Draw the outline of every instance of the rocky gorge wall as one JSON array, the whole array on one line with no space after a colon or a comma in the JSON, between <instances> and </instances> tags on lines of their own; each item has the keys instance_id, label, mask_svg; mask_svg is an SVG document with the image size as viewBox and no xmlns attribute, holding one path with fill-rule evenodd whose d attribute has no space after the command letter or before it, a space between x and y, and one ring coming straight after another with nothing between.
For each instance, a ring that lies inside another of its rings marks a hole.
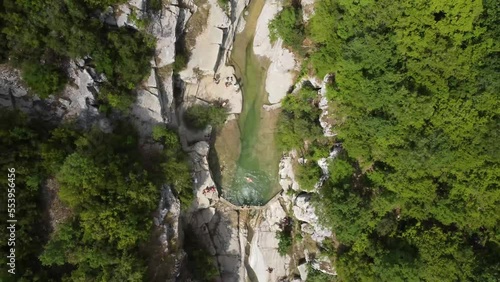
<instances>
[{"instance_id":1,"label":"rocky gorge wall","mask_svg":"<svg viewBox=\"0 0 500 282\"><path fill-rule=\"evenodd\" d=\"M332 232L321 226L310 201L311 195L302 191L295 179L292 162L297 156L293 151L284 156L279 164L280 184L284 190L263 208L251 207L243 208L234 206L221 199L218 190L207 192L205 188L215 186L210 170L208 157L210 146L211 128L201 131L188 130L180 117L186 107L198 103L205 104L214 101L225 101L233 120L242 110L243 97L234 68L228 63L235 35L243 30L245 23L245 9L250 1L231 0L226 10L220 7L217 0L197 1L164 1L159 11L150 12L146 0L131 0L126 4L107 10L102 17L105 22L112 25L142 29L156 37L156 48L149 77L137 91L137 100L131 108L131 118L138 128L144 143L151 143L151 132L154 125L161 124L177 127L185 150L190 156L194 186L195 201L188 211L181 212L180 204L168 185L163 186L154 221L159 251L163 257L168 257L169 264L158 264L157 269L170 273L168 281L175 281L185 268L186 254L182 248L184 228L190 227L216 261L220 274L219 281L305 281L307 276L307 264L328 274L336 274L333 266L317 247L299 247L300 251L282 257L278 250L279 241L275 234L283 230L283 222L291 220L299 225L302 237L310 239L312 246L321 245L324 239L332 237ZM67 69L71 80L59 98L53 97L43 100L29 94L20 79L17 71L7 66L0 66L0 103L2 107L17 108L55 122L71 118L86 126L98 125L104 131L112 130L110 120L99 112L93 102L99 91L99 81L106 79L87 66L84 58L70 62ZM268 22L282 9L280 1L271 0L266 2L257 22L256 33L253 44L253 51L258 55L267 57L271 62L266 79L266 89L271 107L279 108L280 102L288 93L296 78L299 62L291 52L284 48L280 39L273 45L269 39ZM193 19L202 13L205 19L192 47L187 65L178 75L174 75L173 64L175 62L178 42L186 32L193 32ZM320 89L319 95L325 95L326 79L316 84ZM233 81L229 87L215 81L216 77ZM327 123L323 122L326 137L334 135ZM140 19L148 19L149 24L142 27ZM324 112L328 109L325 98L322 102ZM309 0L307 6L311 14L313 3ZM328 174L327 166L323 165L325 178Z\"/></svg>"}]
</instances>

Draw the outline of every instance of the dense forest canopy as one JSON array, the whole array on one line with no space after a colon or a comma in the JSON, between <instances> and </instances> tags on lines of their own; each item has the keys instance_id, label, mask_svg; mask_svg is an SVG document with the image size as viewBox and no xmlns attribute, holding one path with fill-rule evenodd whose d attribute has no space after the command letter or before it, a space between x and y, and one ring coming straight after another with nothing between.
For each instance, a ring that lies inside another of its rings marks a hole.
<instances>
[{"instance_id":1,"label":"dense forest canopy","mask_svg":"<svg viewBox=\"0 0 500 282\"><path fill-rule=\"evenodd\" d=\"M333 227L341 244L337 260L339 277L346 281L434 281L495 281L500 275L500 147L498 143L500 136L500 41L500 1L474 1L360 1L321 0L308 29L317 49L311 54L312 65L320 76L331 72L336 80L327 94L335 108L336 129L344 150L343 156L332 163L332 176L321 192L322 199L318 201L326 223Z\"/></svg>"},{"instance_id":2,"label":"dense forest canopy","mask_svg":"<svg viewBox=\"0 0 500 282\"><path fill-rule=\"evenodd\" d=\"M336 260L339 281L496 281L500 275L500 133L500 2L495 0L449 1L431 0L403 1L378 0L347 1L341 0L318 0L312 20L306 24L302 21L300 8L292 2L269 24L274 37L280 36L286 45L299 55L304 55L306 68L321 78L330 73L333 81L327 93L337 135L334 142L341 142L343 151L330 165L331 176L319 192L316 203L324 224L332 228L338 241ZM286 98L278 137L292 147L303 150L309 159L315 160L314 152L320 144L329 145L316 135L306 134L318 124L313 120L302 126L306 119L291 120ZM310 164L298 166L298 179L312 179L318 168ZM308 129L300 131L303 137L298 139L293 131L282 129L300 127ZM311 189L312 182L303 182L303 189ZM303 44L296 44L300 34ZM309 105L314 105L314 99L309 99Z\"/></svg>"},{"instance_id":3,"label":"dense forest canopy","mask_svg":"<svg viewBox=\"0 0 500 282\"><path fill-rule=\"evenodd\" d=\"M166 148L155 153L153 158L143 159L137 140L137 134L129 123L117 122L112 133L103 133L97 128L86 130L80 129L71 124L63 124L57 127L48 127L45 123L27 119L24 115L16 112L2 111L0 115L0 147L1 153L0 168L5 171L12 166L16 169L16 216L18 220L15 240L22 243L16 246L17 271L15 276L22 281L100 281L146 281L148 255L144 246L151 241L152 223L151 216L157 205L159 197L159 187L168 182L177 192L186 206L192 201L191 179L187 162L176 133L161 127L155 128L153 137ZM65 207L63 217L48 219L47 214L47 196L52 188ZM7 238L5 225L0 232ZM57 221L52 231L50 220ZM0 261L5 265L6 259L4 255ZM7 244L1 247L6 252ZM53 179L50 185L48 179Z\"/></svg>"}]
</instances>

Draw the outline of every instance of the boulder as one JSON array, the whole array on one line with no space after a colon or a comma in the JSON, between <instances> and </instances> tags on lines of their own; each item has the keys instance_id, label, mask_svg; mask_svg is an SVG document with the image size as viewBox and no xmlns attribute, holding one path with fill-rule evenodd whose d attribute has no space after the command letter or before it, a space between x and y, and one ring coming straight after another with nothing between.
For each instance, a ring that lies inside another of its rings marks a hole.
<instances>
[{"instance_id":1,"label":"boulder","mask_svg":"<svg viewBox=\"0 0 500 282\"><path fill-rule=\"evenodd\" d=\"M98 123L99 127L100 130L105 133L111 133L113 130L112 124L108 118L102 117L104 118L99 119Z\"/></svg>"},{"instance_id":2,"label":"boulder","mask_svg":"<svg viewBox=\"0 0 500 282\"><path fill-rule=\"evenodd\" d=\"M295 200L295 204L293 208L294 215L298 220L303 221L308 223L317 222L318 218L315 213L315 208L311 205L310 200L312 195L305 193L298 196L297 196Z\"/></svg>"},{"instance_id":3,"label":"boulder","mask_svg":"<svg viewBox=\"0 0 500 282\"><path fill-rule=\"evenodd\" d=\"M314 259L311 263L311 267L324 273L330 275L337 275L335 268L330 260L327 256L322 255Z\"/></svg>"},{"instance_id":4,"label":"boulder","mask_svg":"<svg viewBox=\"0 0 500 282\"><path fill-rule=\"evenodd\" d=\"M264 217L264 219L269 226L269 230L276 232L276 231L280 230L279 225L282 220L287 216L285 211L281 205L279 201L273 201L268 207L268 208L263 211Z\"/></svg>"},{"instance_id":5,"label":"boulder","mask_svg":"<svg viewBox=\"0 0 500 282\"><path fill-rule=\"evenodd\" d=\"M308 271L308 267L307 263L300 264L297 268L300 274L300 277L302 281L307 281Z\"/></svg>"},{"instance_id":6,"label":"boulder","mask_svg":"<svg viewBox=\"0 0 500 282\"><path fill-rule=\"evenodd\" d=\"M302 223L301 226L301 232L303 233L310 234L310 235L314 233L315 231L313 226L307 223Z\"/></svg>"},{"instance_id":7,"label":"boulder","mask_svg":"<svg viewBox=\"0 0 500 282\"><path fill-rule=\"evenodd\" d=\"M280 255L277 248L279 241L276 237L276 231L274 231L267 221L269 219L263 219L254 232L250 246L250 251L248 259L248 264L257 277L258 282L277 281L279 277L287 276L289 272L291 258L287 255L283 256ZM273 268L272 272L268 272L268 268Z\"/></svg>"},{"instance_id":8,"label":"boulder","mask_svg":"<svg viewBox=\"0 0 500 282\"><path fill-rule=\"evenodd\" d=\"M6 65L0 65L0 96L8 96L11 94L16 98L25 97L28 93L28 89L22 84L20 71L9 67Z\"/></svg>"}]
</instances>

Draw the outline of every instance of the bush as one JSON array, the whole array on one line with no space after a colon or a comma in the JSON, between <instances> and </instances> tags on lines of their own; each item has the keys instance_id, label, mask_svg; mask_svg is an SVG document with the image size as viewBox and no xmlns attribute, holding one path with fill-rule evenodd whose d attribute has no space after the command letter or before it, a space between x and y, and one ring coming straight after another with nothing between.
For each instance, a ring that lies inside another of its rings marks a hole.
<instances>
[{"instance_id":1,"label":"bush","mask_svg":"<svg viewBox=\"0 0 500 282\"><path fill-rule=\"evenodd\" d=\"M287 151L296 148L303 148L305 140L313 140L322 136L322 129L319 120L321 110L314 104L317 97L317 91L311 88L303 87L298 93L287 95L282 103L282 111L278 123L278 130L277 141L278 145L282 150Z\"/></svg>"},{"instance_id":2,"label":"bush","mask_svg":"<svg viewBox=\"0 0 500 282\"><path fill-rule=\"evenodd\" d=\"M337 281L337 280L336 276L332 276L324 273L309 266L308 268L308 272L307 281L310 282L332 282Z\"/></svg>"},{"instance_id":3,"label":"bush","mask_svg":"<svg viewBox=\"0 0 500 282\"><path fill-rule=\"evenodd\" d=\"M279 241L278 246L278 251L281 256L284 256L289 252L292 245L292 239L291 232L281 231L277 231L276 234L276 239L280 240Z\"/></svg>"},{"instance_id":4,"label":"bush","mask_svg":"<svg viewBox=\"0 0 500 282\"><path fill-rule=\"evenodd\" d=\"M275 42L278 37L282 39L285 45L297 51L299 51L305 38L304 27L302 20L302 10L291 7L286 7L273 19L269 22L270 38L271 42Z\"/></svg>"},{"instance_id":5,"label":"bush","mask_svg":"<svg viewBox=\"0 0 500 282\"><path fill-rule=\"evenodd\" d=\"M49 95L56 94L62 90L67 80L61 71L55 67L50 65L43 65L29 62L25 62L22 66L23 79L29 87L34 93L38 95L42 98L47 98Z\"/></svg>"},{"instance_id":6,"label":"bush","mask_svg":"<svg viewBox=\"0 0 500 282\"><path fill-rule=\"evenodd\" d=\"M175 60L173 64L173 71L174 73L178 73L183 70L187 67L188 59L189 61L188 55L184 54L187 52L179 52L181 53L176 53L175 58Z\"/></svg>"},{"instance_id":7,"label":"bush","mask_svg":"<svg viewBox=\"0 0 500 282\"><path fill-rule=\"evenodd\" d=\"M229 7L229 0L218 0L217 2L219 3L217 4L223 9L221 10L228 11Z\"/></svg>"},{"instance_id":8,"label":"bush","mask_svg":"<svg viewBox=\"0 0 500 282\"><path fill-rule=\"evenodd\" d=\"M163 145L164 149L160 157L161 165L161 173L167 183L171 184L180 200L183 210L189 207L193 201L194 195L192 187L192 180L186 154L182 149L178 134L174 131L160 125L153 127L153 139Z\"/></svg>"},{"instance_id":9,"label":"bush","mask_svg":"<svg viewBox=\"0 0 500 282\"><path fill-rule=\"evenodd\" d=\"M300 186L300 188L306 191L312 191L315 187L316 184L320 179L322 175L322 171L320 167L314 162L308 159L307 163L299 165L297 171L297 180Z\"/></svg>"},{"instance_id":10,"label":"bush","mask_svg":"<svg viewBox=\"0 0 500 282\"><path fill-rule=\"evenodd\" d=\"M205 128L209 125L212 125L215 129L223 125L227 117L227 110L223 107L217 106L194 105L186 110L184 114L184 120L189 128L201 130Z\"/></svg>"}]
</instances>

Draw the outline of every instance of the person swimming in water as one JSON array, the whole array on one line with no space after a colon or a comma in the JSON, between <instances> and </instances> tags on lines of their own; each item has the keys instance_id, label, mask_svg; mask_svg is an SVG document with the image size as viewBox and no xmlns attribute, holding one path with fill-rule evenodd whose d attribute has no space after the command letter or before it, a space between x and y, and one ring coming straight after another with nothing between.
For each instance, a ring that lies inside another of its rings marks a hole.
<instances>
[{"instance_id":1,"label":"person swimming in water","mask_svg":"<svg viewBox=\"0 0 500 282\"><path fill-rule=\"evenodd\" d=\"M245 178L248 184L249 183L253 183L253 180L251 178L247 177L245 177Z\"/></svg>"}]
</instances>

